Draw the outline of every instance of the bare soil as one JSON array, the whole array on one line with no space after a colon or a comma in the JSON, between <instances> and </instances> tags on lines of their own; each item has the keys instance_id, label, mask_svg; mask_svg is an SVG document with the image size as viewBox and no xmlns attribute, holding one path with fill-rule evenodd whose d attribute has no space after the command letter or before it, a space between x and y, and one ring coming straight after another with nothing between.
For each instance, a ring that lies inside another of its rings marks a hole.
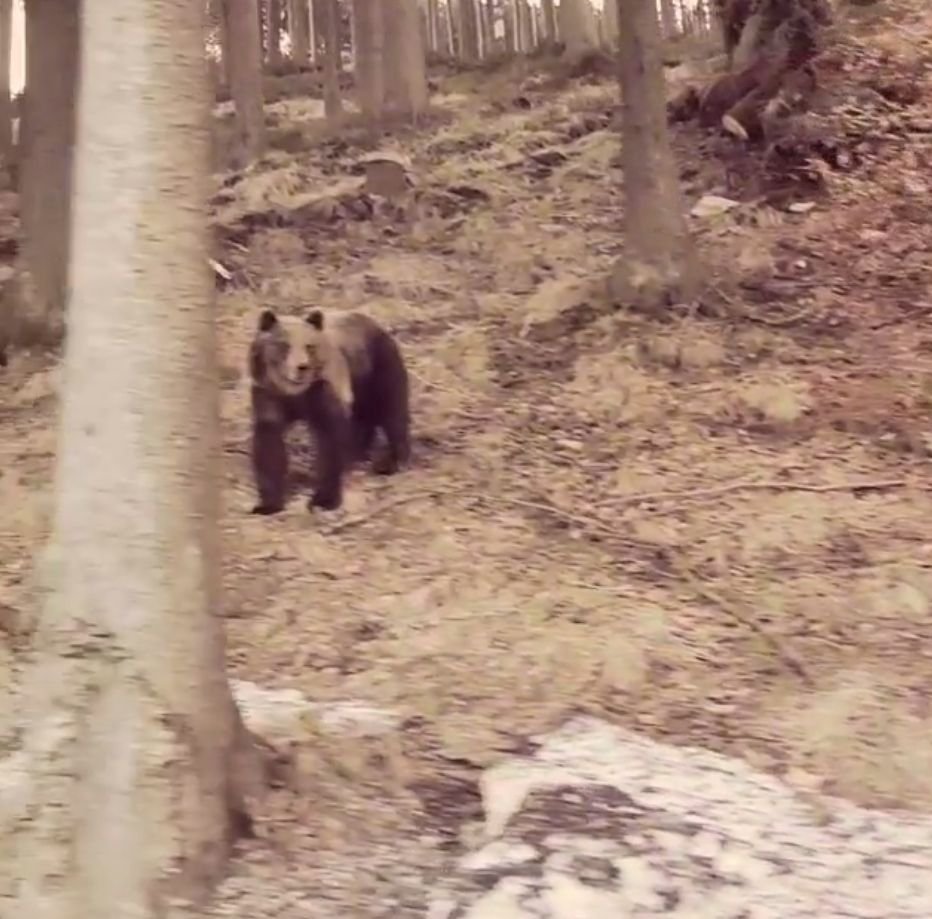
<instances>
[{"instance_id":1,"label":"bare soil","mask_svg":"<svg viewBox=\"0 0 932 919\"><path fill-rule=\"evenodd\" d=\"M549 85L524 64L500 72L446 75L427 124L385 143L409 156L416 187L400 205L367 196L358 187L358 160L373 143L352 125L328 138L314 125L311 102L295 99L270 105L270 116L316 138L308 149L271 154L253 173L229 177L217 198L218 258L234 275L219 296L224 376L225 578L230 672L264 686L295 688L316 701L355 699L402 714L399 735L377 742L323 741L296 754L299 778L271 794L260 820L260 839L245 846L217 913L297 915L420 916L425 885L455 847L460 823L477 817L477 770L533 743L533 737L583 710L672 742L702 745L866 804L927 808L932 802L932 535L929 458L932 448L932 217L932 16L916 1L864 20L840 38L825 80L826 102L847 168L807 163L807 182L780 178L780 205L768 204L767 170L784 168L736 142L682 128L675 137L688 204L711 192L743 201L719 219L692 219L710 284L703 301L655 318L607 308L598 284L620 254L621 183L615 85L600 74ZM294 434L296 489L285 514L253 518L245 351L261 305L299 313L311 306L367 310L395 330L412 370L415 453L412 469L385 481L356 469L338 514L309 514L304 501L311 467L302 431ZM57 366L44 358L19 355L4 372L0 425L0 613L8 673L27 634L31 559L47 533L54 455ZM580 283L587 308L555 309L570 281ZM891 89L904 79L920 88L907 104Z\"/></svg>"}]
</instances>

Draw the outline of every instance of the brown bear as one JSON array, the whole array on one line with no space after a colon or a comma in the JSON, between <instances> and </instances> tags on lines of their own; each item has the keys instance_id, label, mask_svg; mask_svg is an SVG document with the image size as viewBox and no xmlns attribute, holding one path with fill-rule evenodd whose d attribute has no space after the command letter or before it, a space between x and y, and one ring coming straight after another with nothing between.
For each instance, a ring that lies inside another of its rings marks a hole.
<instances>
[{"instance_id":1,"label":"brown bear","mask_svg":"<svg viewBox=\"0 0 932 919\"><path fill-rule=\"evenodd\" d=\"M409 459L409 385L405 364L396 340L371 317L355 312L324 314L316 308L305 317L279 316L268 308L261 313L249 357L252 386L253 441L252 458L259 499L252 513L275 514L284 507L287 466L285 432L294 421L305 421L316 439L316 483L308 506L334 510L341 505L344 472L353 458L367 455L378 427L384 432L387 443L384 453L372 464L375 474L392 474Z\"/></svg>"}]
</instances>

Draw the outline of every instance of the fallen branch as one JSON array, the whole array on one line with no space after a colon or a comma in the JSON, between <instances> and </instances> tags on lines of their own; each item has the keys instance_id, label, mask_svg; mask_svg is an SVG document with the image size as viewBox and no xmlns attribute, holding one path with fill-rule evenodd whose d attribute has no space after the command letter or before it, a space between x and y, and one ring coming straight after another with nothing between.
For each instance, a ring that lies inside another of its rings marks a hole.
<instances>
[{"instance_id":1,"label":"fallen branch","mask_svg":"<svg viewBox=\"0 0 932 919\"><path fill-rule=\"evenodd\" d=\"M385 511L422 499L438 497L437 492L431 491L423 491L397 497L379 504L366 513L347 518L332 525L324 531L324 535L333 535L349 528L369 521Z\"/></svg>"},{"instance_id":2,"label":"fallen branch","mask_svg":"<svg viewBox=\"0 0 932 919\"><path fill-rule=\"evenodd\" d=\"M799 491L813 493L825 493L843 491L883 490L906 487L908 483L902 479L853 482L823 485L803 483L783 482L774 480L734 482L726 485L683 491L641 493L624 497L613 503L614 508L619 503L624 505L655 501L715 497L744 490Z\"/></svg>"}]
</instances>

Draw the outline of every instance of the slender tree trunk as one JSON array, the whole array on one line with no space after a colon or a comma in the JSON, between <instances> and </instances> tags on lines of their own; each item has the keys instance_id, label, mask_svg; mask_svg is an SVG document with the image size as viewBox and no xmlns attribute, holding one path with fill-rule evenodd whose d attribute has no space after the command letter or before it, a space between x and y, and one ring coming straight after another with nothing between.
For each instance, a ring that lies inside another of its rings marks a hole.
<instances>
[{"instance_id":1,"label":"slender tree trunk","mask_svg":"<svg viewBox=\"0 0 932 919\"><path fill-rule=\"evenodd\" d=\"M269 68L274 72L280 71L282 64L281 41L282 11L281 0L268 0L267 46L266 57Z\"/></svg>"},{"instance_id":2,"label":"slender tree trunk","mask_svg":"<svg viewBox=\"0 0 932 919\"><path fill-rule=\"evenodd\" d=\"M668 135L658 16L653 0L617 0L620 38L619 71L622 95L622 159L625 195L625 252L612 274L610 288L616 300L651 308L694 297L698 286L697 264L693 243L687 229L677 171Z\"/></svg>"},{"instance_id":3,"label":"slender tree trunk","mask_svg":"<svg viewBox=\"0 0 932 919\"><path fill-rule=\"evenodd\" d=\"M289 26L292 43L292 54L294 62L300 66L306 66L309 60L310 49L309 22L308 9L306 0L290 0L289 13Z\"/></svg>"},{"instance_id":4,"label":"slender tree trunk","mask_svg":"<svg viewBox=\"0 0 932 919\"><path fill-rule=\"evenodd\" d=\"M339 11L338 0L319 0L318 7L321 14L324 45L324 90L325 112L327 118L336 118L343 112L339 81L339 71L337 67L337 58L340 52Z\"/></svg>"},{"instance_id":5,"label":"slender tree trunk","mask_svg":"<svg viewBox=\"0 0 932 919\"><path fill-rule=\"evenodd\" d=\"M208 191L208 105L204 48L204 6L187 0L121 0L118 17L110 0L85 0L82 12L83 47L74 205L74 237L52 538L41 567L44 592L34 662L25 682L24 747L29 764L17 831L18 891L10 915L60 919L166 916L171 897L200 898L221 870L243 810L233 764L249 756L224 669L224 644L219 610L218 505L218 411L211 281L205 266L209 245L205 210Z\"/></svg>"},{"instance_id":6,"label":"slender tree trunk","mask_svg":"<svg viewBox=\"0 0 932 919\"><path fill-rule=\"evenodd\" d=\"M315 10L322 0L306 0L308 29L308 35L309 55L311 62L317 62L318 48L323 45L324 38L317 25L315 18ZM339 45L341 30L339 12L336 17L338 43ZM339 73L341 58L339 46L335 60Z\"/></svg>"},{"instance_id":7,"label":"slender tree trunk","mask_svg":"<svg viewBox=\"0 0 932 919\"><path fill-rule=\"evenodd\" d=\"M618 17L618 7L615 0L608 0L603 8L603 26L606 44L609 49L617 49L618 45L619 32Z\"/></svg>"},{"instance_id":8,"label":"slender tree trunk","mask_svg":"<svg viewBox=\"0 0 932 919\"><path fill-rule=\"evenodd\" d=\"M4 164L8 165L12 151L12 108L10 90L10 77L12 34L12 0L0 0L0 156L3 160Z\"/></svg>"},{"instance_id":9,"label":"slender tree trunk","mask_svg":"<svg viewBox=\"0 0 932 919\"><path fill-rule=\"evenodd\" d=\"M79 53L79 12L77 3L62 3L57 0L28 0L26 7L26 97L21 129L21 215L23 234L22 265L24 273L17 329L13 330L13 338L59 340L64 330L64 303L67 265L69 256L72 155L75 127L75 99Z\"/></svg>"},{"instance_id":10,"label":"slender tree trunk","mask_svg":"<svg viewBox=\"0 0 932 919\"><path fill-rule=\"evenodd\" d=\"M676 15L673 0L661 0L659 1L663 38L672 38L677 34L678 30Z\"/></svg>"},{"instance_id":11,"label":"slender tree trunk","mask_svg":"<svg viewBox=\"0 0 932 919\"><path fill-rule=\"evenodd\" d=\"M557 43L558 37L556 11L554 5L554 0L542 0L542 9L544 32L547 42L552 43ZM614 0L607 0L610 5Z\"/></svg>"},{"instance_id":12,"label":"slender tree trunk","mask_svg":"<svg viewBox=\"0 0 932 919\"><path fill-rule=\"evenodd\" d=\"M439 19L438 0L427 0L427 25L428 49L434 54L438 53L440 48L439 27Z\"/></svg>"},{"instance_id":13,"label":"slender tree trunk","mask_svg":"<svg viewBox=\"0 0 932 919\"><path fill-rule=\"evenodd\" d=\"M459 33L461 37L461 48L460 55L461 59L467 62L474 62L480 59L479 33L476 0L458 0L458 16Z\"/></svg>"},{"instance_id":14,"label":"slender tree trunk","mask_svg":"<svg viewBox=\"0 0 932 919\"><path fill-rule=\"evenodd\" d=\"M224 52L231 96L235 105L238 140L238 164L243 165L259 157L265 149L265 130L263 102L261 47L256 10L256 0L224 0L225 40Z\"/></svg>"},{"instance_id":15,"label":"slender tree trunk","mask_svg":"<svg viewBox=\"0 0 932 919\"><path fill-rule=\"evenodd\" d=\"M354 0L353 11L355 30L355 48L356 84L359 106L370 119L378 119L382 115L385 97L384 64L384 0Z\"/></svg>"},{"instance_id":16,"label":"slender tree trunk","mask_svg":"<svg viewBox=\"0 0 932 919\"><path fill-rule=\"evenodd\" d=\"M457 56L457 46L453 19L452 0L446 0L443 6L442 21L442 30L444 38L444 42L448 57L453 58Z\"/></svg>"},{"instance_id":17,"label":"slender tree trunk","mask_svg":"<svg viewBox=\"0 0 932 919\"><path fill-rule=\"evenodd\" d=\"M428 97L425 54L421 38L417 0L382 0L385 29L384 68L385 112L413 120L426 109Z\"/></svg>"},{"instance_id":18,"label":"slender tree trunk","mask_svg":"<svg viewBox=\"0 0 932 919\"><path fill-rule=\"evenodd\" d=\"M558 12L559 20L559 28L567 54L577 56L593 50L597 45L597 36L593 12L588 0L561 0Z\"/></svg>"},{"instance_id":19,"label":"slender tree trunk","mask_svg":"<svg viewBox=\"0 0 932 919\"><path fill-rule=\"evenodd\" d=\"M527 0L516 0L516 20L518 40L518 44L522 53L530 53L533 49L533 34L531 20L532 13L530 5Z\"/></svg>"},{"instance_id":20,"label":"slender tree trunk","mask_svg":"<svg viewBox=\"0 0 932 919\"><path fill-rule=\"evenodd\" d=\"M510 54L519 52L518 31L516 27L516 20L517 16L515 4L517 0L504 0L503 11L504 40L506 52Z\"/></svg>"},{"instance_id":21,"label":"slender tree trunk","mask_svg":"<svg viewBox=\"0 0 932 919\"><path fill-rule=\"evenodd\" d=\"M495 6L492 0L479 0L482 2L481 11L482 17L483 35L484 53L486 57L496 54L496 48L495 27L496 17Z\"/></svg>"}]
</instances>

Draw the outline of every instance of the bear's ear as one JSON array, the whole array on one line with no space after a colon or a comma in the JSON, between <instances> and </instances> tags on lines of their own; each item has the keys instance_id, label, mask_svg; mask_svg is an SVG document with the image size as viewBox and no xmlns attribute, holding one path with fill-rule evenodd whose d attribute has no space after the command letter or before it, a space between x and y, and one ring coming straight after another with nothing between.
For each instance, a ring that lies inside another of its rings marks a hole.
<instances>
[{"instance_id":1,"label":"bear's ear","mask_svg":"<svg viewBox=\"0 0 932 919\"><path fill-rule=\"evenodd\" d=\"M267 332L277 325L278 321L277 317L274 311L270 309L264 309L259 318L258 328L260 332Z\"/></svg>"},{"instance_id":2,"label":"bear's ear","mask_svg":"<svg viewBox=\"0 0 932 919\"><path fill-rule=\"evenodd\" d=\"M319 309L314 309L307 315L306 320L307 323L318 330L322 330L324 319L322 311Z\"/></svg>"}]
</instances>

